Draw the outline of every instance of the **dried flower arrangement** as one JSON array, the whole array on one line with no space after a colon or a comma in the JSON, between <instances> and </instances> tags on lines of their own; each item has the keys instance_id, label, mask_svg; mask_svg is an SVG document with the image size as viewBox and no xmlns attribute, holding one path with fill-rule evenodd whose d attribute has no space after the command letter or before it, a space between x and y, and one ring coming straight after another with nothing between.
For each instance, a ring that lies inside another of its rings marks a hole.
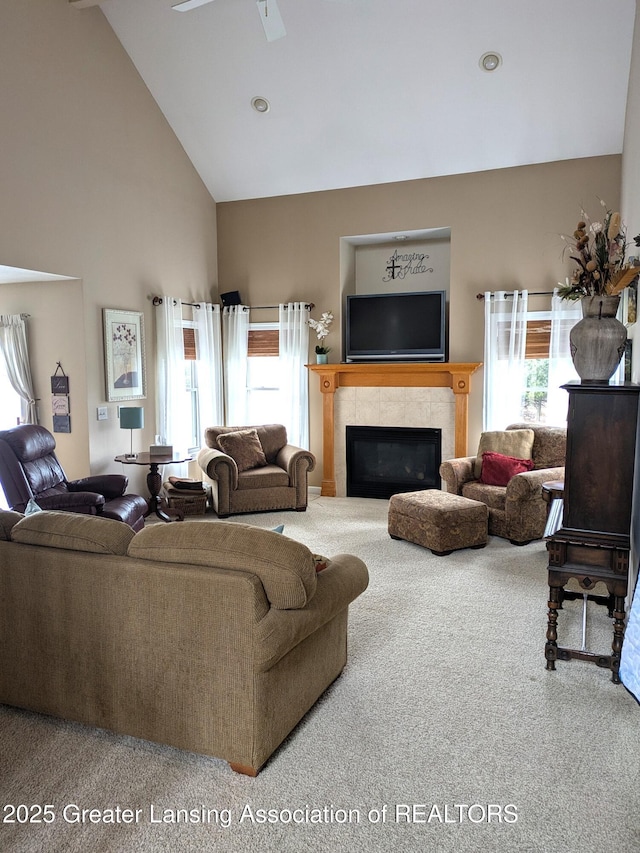
<instances>
[{"instance_id":1,"label":"dried flower arrangement","mask_svg":"<svg viewBox=\"0 0 640 853\"><path fill-rule=\"evenodd\" d=\"M582 216L572 236L560 235L568 245L571 259L578 265L565 285L560 285L558 292L561 298L576 300L586 296L619 295L623 289L632 283L640 273L640 268L631 264L626 257L627 246L625 228L619 213L607 209L603 200L599 201L606 211L602 221L591 221L585 211L581 211ZM636 245L640 246L640 234L635 239Z\"/></svg>"}]
</instances>

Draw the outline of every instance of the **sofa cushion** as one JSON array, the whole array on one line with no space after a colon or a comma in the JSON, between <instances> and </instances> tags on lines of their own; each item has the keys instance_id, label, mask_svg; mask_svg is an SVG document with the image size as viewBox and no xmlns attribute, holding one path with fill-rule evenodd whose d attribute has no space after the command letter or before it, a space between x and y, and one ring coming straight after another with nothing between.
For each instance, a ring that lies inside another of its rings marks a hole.
<instances>
[{"instance_id":1,"label":"sofa cushion","mask_svg":"<svg viewBox=\"0 0 640 853\"><path fill-rule=\"evenodd\" d=\"M481 433L477 454L474 465L474 476L478 481L481 475L482 461L482 454L487 450L520 459L531 459L534 440L534 431L530 429L513 429L515 430L489 431Z\"/></svg>"},{"instance_id":2,"label":"sofa cushion","mask_svg":"<svg viewBox=\"0 0 640 853\"><path fill-rule=\"evenodd\" d=\"M257 431L253 427L233 432L222 433L217 437L218 445L222 451L233 458L240 472L259 467L265 466L267 462Z\"/></svg>"},{"instance_id":3,"label":"sofa cushion","mask_svg":"<svg viewBox=\"0 0 640 853\"><path fill-rule=\"evenodd\" d=\"M316 591L316 572L313 555L306 546L280 534L241 523L193 521L181 524L151 525L137 533L129 543L128 554L132 557L160 562L202 566L250 573L259 577L269 601L276 609L297 609L305 607Z\"/></svg>"},{"instance_id":4,"label":"sofa cushion","mask_svg":"<svg viewBox=\"0 0 640 853\"><path fill-rule=\"evenodd\" d=\"M57 511L43 511L23 518L15 524L11 530L11 540L20 543L62 549L95 553L125 555L134 533L130 526L122 522L90 515Z\"/></svg>"},{"instance_id":5,"label":"sofa cushion","mask_svg":"<svg viewBox=\"0 0 640 853\"><path fill-rule=\"evenodd\" d=\"M7 541L11 541L11 531L15 524L24 517L21 513L9 510L0 510L0 539Z\"/></svg>"},{"instance_id":6,"label":"sofa cushion","mask_svg":"<svg viewBox=\"0 0 640 853\"><path fill-rule=\"evenodd\" d=\"M489 451L485 451L482 456L482 465L480 482L487 485L502 486L506 486L513 477L517 474L532 470L534 464L532 459L521 459Z\"/></svg>"}]
</instances>

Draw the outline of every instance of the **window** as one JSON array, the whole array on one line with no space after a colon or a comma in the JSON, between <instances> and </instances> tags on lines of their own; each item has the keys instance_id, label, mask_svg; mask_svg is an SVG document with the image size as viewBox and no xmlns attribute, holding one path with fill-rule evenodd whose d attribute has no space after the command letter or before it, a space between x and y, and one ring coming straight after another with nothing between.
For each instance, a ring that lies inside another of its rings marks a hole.
<instances>
[{"instance_id":1,"label":"window","mask_svg":"<svg viewBox=\"0 0 640 853\"><path fill-rule=\"evenodd\" d=\"M248 423L268 423L279 422L281 418L279 401L280 393L279 323L253 323L249 325L247 369Z\"/></svg>"},{"instance_id":2,"label":"window","mask_svg":"<svg viewBox=\"0 0 640 853\"><path fill-rule=\"evenodd\" d=\"M9 380L6 369L4 357L0 354L0 398L2 401L2 405L0 413L0 429L8 429L20 423L23 416L21 398L14 389Z\"/></svg>"},{"instance_id":3,"label":"window","mask_svg":"<svg viewBox=\"0 0 640 853\"><path fill-rule=\"evenodd\" d=\"M200 445L199 403L198 394L197 367L197 333L193 321L183 320L184 368L185 380L184 391L185 395L183 412L186 423L186 432L189 436L189 451L194 452Z\"/></svg>"}]
</instances>

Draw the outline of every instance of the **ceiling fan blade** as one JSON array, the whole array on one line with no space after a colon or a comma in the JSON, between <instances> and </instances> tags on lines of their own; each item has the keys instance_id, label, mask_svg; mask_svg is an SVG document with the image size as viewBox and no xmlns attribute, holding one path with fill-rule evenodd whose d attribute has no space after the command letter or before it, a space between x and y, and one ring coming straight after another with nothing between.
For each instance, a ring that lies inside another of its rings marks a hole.
<instances>
[{"instance_id":1,"label":"ceiling fan blade","mask_svg":"<svg viewBox=\"0 0 640 853\"><path fill-rule=\"evenodd\" d=\"M259 11L262 24L268 41L274 41L286 35L286 31L284 25L276 0L257 0L257 4Z\"/></svg>"},{"instance_id":2,"label":"ceiling fan blade","mask_svg":"<svg viewBox=\"0 0 640 853\"><path fill-rule=\"evenodd\" d=\"M212 2L214 0L181 0L183 1L173 5L172 4L172 8L177 11L184 12Z\"/></svg>"}]
</instances>

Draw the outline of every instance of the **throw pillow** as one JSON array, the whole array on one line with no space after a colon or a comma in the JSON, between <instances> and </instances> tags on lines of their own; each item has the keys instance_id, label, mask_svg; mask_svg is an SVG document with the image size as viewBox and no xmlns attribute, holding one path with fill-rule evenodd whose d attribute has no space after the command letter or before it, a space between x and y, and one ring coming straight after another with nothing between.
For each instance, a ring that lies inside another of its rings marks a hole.
<instances>
[{"instance_id":1,"label":"throw pillow","mask_svg":"<svg viewBox=\"0 0 640 853\"><path fill-rule=\"evenodd\" d=\"M233 458L237 465L239 472L266 465L267 461L259 438L256 429L246 429L231 432L221 433L218 437L217 442L220 450Z\"/></svg>"},{"instance_id":2,"label":"throw pillow","mask_svg":"<svg viewBox=\"0 0 640 853\"><path fill-rule=\"evenodd\" d=\"M482 433L480 439L474 467L474 473L475 479L480 479L482 467L482 457L484 452L489 451L520 459L531 459L535 433L530 429L513 429L515 430L492 431Z\"/></svg>"},{"instance_id":3,"label":"throw pillow","mask_svg":"<svg viewBox=\"0 0 640 853\"><path fill-rule=\"evenodd\" d=\"M313 556L316 573L320 572L327 568L330 562L331 561L327 558L317 554L313 554Z\"/></svg>"},{"instance_id":4,"label":"throw pillow","mask_svg":"<svg viewBox=\"0 0 640 853\"><path fill-rule=\"evenodd\" d=\"M511 479L517 474L532 470L534 462L530 459L520 459L498 453L488 451L483 453L482 460L482 466L480 482L486 485L506 486Z\"/></svg>"}]
</instances>

